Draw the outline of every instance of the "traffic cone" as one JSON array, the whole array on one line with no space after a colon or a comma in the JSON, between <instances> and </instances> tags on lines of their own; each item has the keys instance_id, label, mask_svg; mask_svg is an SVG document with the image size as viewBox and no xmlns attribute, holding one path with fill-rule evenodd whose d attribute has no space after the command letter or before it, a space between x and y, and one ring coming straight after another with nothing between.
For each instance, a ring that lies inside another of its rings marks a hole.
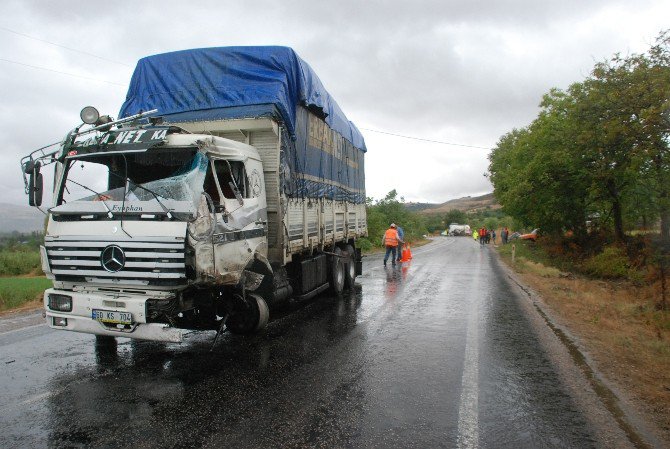
<instances>
[{"instance_id":1,"label":"traffic cone","mask_svg":"<svg viewBox=\"0 0 670 449\"><path fill-rule=\"evenodd\" d=\"M412 259L411 251L410 246L407 242L403 247L401 262L407 262Z\"/></svg>"}]
</instances>

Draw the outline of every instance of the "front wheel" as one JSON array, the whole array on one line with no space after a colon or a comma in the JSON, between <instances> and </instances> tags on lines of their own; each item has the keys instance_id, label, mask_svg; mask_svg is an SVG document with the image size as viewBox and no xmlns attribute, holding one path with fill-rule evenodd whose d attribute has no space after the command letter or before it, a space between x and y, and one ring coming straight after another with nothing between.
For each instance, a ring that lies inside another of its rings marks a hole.
<instances>
[{"instance_id":1,"label":"front wheel","mask_svg":"<svg viewBox=\"0 0 670 449\"><path fill-rule=\"evenodd\" d=\"M226 327L231 333L245 335L255 333L265 328L269 320L269 309L266 302L261 296L254 294L248 294L245 301L241 296L237 296L235 306L231 314L226 323Z\"/></svg>"},{"instance_id":2,"label":"front wheel","mask_svg":"<svg viewBox=\"0 0 670 449\"><path fill-rule=\"evenodd\" d=\"M333 250L333 255L329 255L329 281L331 289L335 294L341 294L344 289L345 277L345 264L342 257L342 250L337 247Z\"/></svg>"},{"instance_id":3,"label":"front wheel","mask_svg":"<svg viewBox=\"0 0 670 449\"><path fill-rule=\"evenodd\" d=\"M352 290L354 287L356 275L356 256L354 248L350 245L345 245L345 251L350 255L346 260L345 267L345 271L344 282L347 289Z\"/></svg>"}]
</instances>

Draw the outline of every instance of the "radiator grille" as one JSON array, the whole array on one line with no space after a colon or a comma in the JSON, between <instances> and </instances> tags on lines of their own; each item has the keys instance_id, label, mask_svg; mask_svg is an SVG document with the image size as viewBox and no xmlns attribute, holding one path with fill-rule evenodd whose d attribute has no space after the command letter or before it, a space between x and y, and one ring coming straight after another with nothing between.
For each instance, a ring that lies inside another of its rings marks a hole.
<instances>
[{"instance_id":1,"label":"radiator grille","mask_svg":"<svg viewBox=\"0 0 670 449\"><path fill-rule=\"evenodd\" d=\"M49 263L56 280L71 280L73 276L106 280L119 282L126 281L145 281L170 280L177 281L185 278L185 246L183 242L141 241L116 242L88 240L60 240L54 241L45 241ZM103 251L110 246L118 246L123 252L123 266L119 271L111 272L103 267L102 258Z\"/></svg>"}]
</instances>

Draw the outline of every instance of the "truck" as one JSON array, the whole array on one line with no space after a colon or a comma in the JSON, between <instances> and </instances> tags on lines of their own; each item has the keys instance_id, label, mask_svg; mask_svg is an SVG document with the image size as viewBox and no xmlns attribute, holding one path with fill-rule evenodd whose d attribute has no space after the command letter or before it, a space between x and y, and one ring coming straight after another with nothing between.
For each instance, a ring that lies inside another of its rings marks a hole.
<instances>
[{"instance_id":1,"label":"truck","mask_svg":"<svg viewBox=\"0 0 670 449\"><path fill-rule=\"evenodd\" d=\"M82 123L69 132L61 142L34 151L20 160L30 206L41 207L43 196L43 168L53 164L53 193L41 253L42 270L54 283L44 294L45 317L50 328L94 334L101 340L119 337L181 343L186 331L204 330L250 335L266 327L272 310L290 300L309 300L328 289L337 295L352 287L363 269L356 239L367 236L364 168L365 142L359 130L350 122L309 65L287 46L193 48L139 59L117 121L89 106L81 110Z\"/></svg>"},{"instance_id":2,"label":"truck","mask_svg":"<svg viewBox=\"0 0 670 449\"><path fill-rule=\"evenodd\" d=\"M471 229L469 225L463 225L456 223L451 223L447 232L446 235L453 236L469 236L472 234Z\"/></svg>"}]
</instances>

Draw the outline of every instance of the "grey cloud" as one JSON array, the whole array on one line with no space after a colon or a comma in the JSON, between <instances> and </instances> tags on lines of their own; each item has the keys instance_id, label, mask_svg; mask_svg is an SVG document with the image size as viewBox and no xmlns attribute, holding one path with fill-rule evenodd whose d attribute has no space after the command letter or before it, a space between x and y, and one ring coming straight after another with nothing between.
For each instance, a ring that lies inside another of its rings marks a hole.
<instances>
[{"instance_id":1,"label":"grey cloud","mask_svg":"<svg viewBox=\"0 0 670 449\"><path fill-rule=\"evenodd\" d=\"M542 94L552 87L563 87L586 76L594 61L610 56L614 51L626 51L629 43L613 24L604 24L578 40L573 34L573 24L592 18L606 7L641 12L663 1L643 0L633 5L623 0L541 2L526 0L488 1L342 1L326 5L315 1L197 2L187 6L180 0L135 2L128 6L79 1L45 2L34 0L5 2L2 26L133 66L138 58L151 54L196 47L270 44L291 46L314 68L350 119L359 126L431 139L486 146L494 145L502 133L527 124L535 116ZM29 150L58 139L77 123L79 110L85 104L94 104L104 113L116 115L125 95L125 88L0 62L0 186L9 197L6 201L23 203L19 173L14 171L19 157ZM127 84L133 69L1 31L0 57L97 79ZM430 198L436 201L491 189L482 174L486 167L485 157L478 163L462 161L461 175L419 181L401 193L407 198ZM390 190L386 180L374 173L367 178L377 191ZM435 160L447 166L451 149L445 148L444 155ZM653 37L659 30L641 30ZM385 148L370 148L370 152L385 152ZM399 139L395 145L402 147L409 143ZM529 49L516 49L516 43Z\"/></svg>"}]
</instances>

